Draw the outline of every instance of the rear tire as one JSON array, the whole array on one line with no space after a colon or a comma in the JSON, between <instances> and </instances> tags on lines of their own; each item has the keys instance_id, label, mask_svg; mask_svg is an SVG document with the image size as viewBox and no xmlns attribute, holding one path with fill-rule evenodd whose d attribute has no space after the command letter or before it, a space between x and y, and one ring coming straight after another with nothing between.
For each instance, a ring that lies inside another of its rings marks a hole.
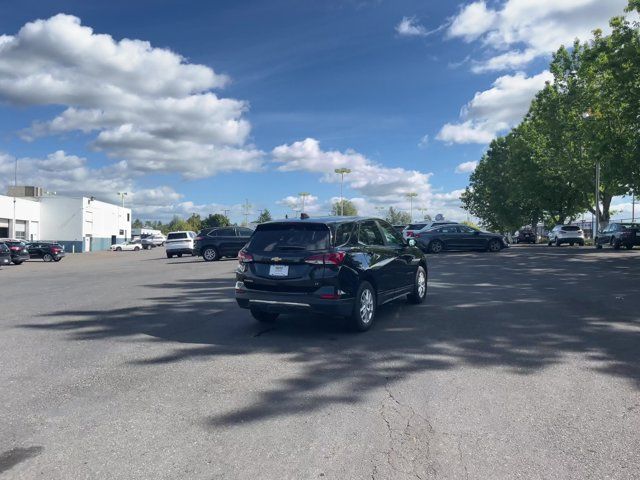
<instances>
[{"instance_id":1,"label":"rear tire","mask_svg":"<svg viewBox=\"0 0 640 480\"><path fill-rule=\"evenodd\" d=\"M633 245L631 244L627 244L625 245L627 250L631 250L633 249Z\"/></svg>"},{"instance_id":2,"label":"rear tire","mask_svg":"<svg viewBox=\"0 0 640 480\"><path fill-rule=\"evenodd\" d=\"M43 261L48 262L50 262L54 260L52 255L48 253L47 253L43 255Z\"/></svg>"},{"instance_id":3,"label":"rear tire","mask_svg":"<svg viewBox=\"0 0 640 480\"><path fill-rule=\"evenodd\" d=\"M24 261L13 261L14 265L21 265L23 262Z\"/></svg>"},{"instance_id":4,"label":"rear tire","mask_svg":"<svg viewBox=\"0 0 640 480\"><path fill-rule=\"evenodd\" d=\"M252 317L259 322L264 323L274 323L280 314L274 313L253 309L250 310Z\"/></svg>"},{"instance_id":5,"label":"rear tire","mask_svg":"<svg viewBox=\"0 0 640 480\"><path fill-rule=\"evenodd\" d=\"M621 244L620 240L615 240L613 244L613 248L616 250L619 250L621 246Z\"/></svg>"},{"instance_id":6,"label":"rear tire","mask_svg":"<svg viewBox=\"0 0 640 480\"><path fill-rule=\"evenodd\" d=\"M419 266L416 273L413 292L407 296L409 302L413 304L419 304L423 303L426 297L427 289L427 275L425 269L421 266Z\"/></svg>"},{"instance_id":7,"label":"rear tire","mask_svg":"<svg viewBox=\"0 0 640 480\"><path fill-rule=\"evenodd\" d=\"M57 262L61 261L62 257L56 257L55 256L54 261Z\"/></svg>"},{"instance_id":8,"label":"rear tire","mask_svg":"<svg viewBox=\"0 0 640 480\"><path fill-rule=\"evenodd\" d=\"M561 243L559 239L556 239L555 244L556 247L561 247Z\"/></svg>"},{"instance_id":9,"label":"rear tire","mask_svg":"<svg viewBox=\"0 0 640 480\"><path fill-rule=\"evenodd\" d=\"M205 261L209 262L218 260L220 258L218 253L216 249L213 247L206 247L202 252L202 256Z\"/></svg>"},{"instance_id":10,"label":"rear tire","mask_svg":"<svg viewBox=\"0 0 640 480\"><path fill-rule=\"evenodd\" d=\"M443 243L439 240L433 240L429 245L428 250L431 254L432 253L436 254L441 253L444 247Z\"/></svg>"},{"instance_id":11,"label":"rear tire","mask_svg":"<svg viewBox=\"0 0 640 480\"><path fill-rule=\"evenodd\" d=\"M575 243L574 242L570 242L570 246L574 246Z\"/></svg>"},{"instance_id":12,"label":"rear tire","mask_svg":"<svg viewBox=\"0 0 640 480\"><path fill-rule=\"evenodd\" d=\"M182 253L178 253L177 256L179 258L183 257L182 256Z\"/></svg>"},{"instance_id":13,"label":"rear tire","mask_svg":"<svg viewBox=\"0 0 640 480\"><path fill-rule=\"evenodd\" d=\"M122 251L122 248L120 247L118 247L114 250L118 251Z\"/></svg>"},{"instance_id":14,"label":"rear tire","mask_svg":"<svg viewBox=\"0 0 640 480\"><path fill-rule=\"evenodd\" d=\"M351 326L355 331L362 332L369 330L374 322L377 309L376 300L376 295L375 291L370 283L364 280L360 285L356 294L353 312L350 319L351 321Z\"/></svg>"},{"instance_id":15,"label":"rear tire","mask_svg":"<svg viewBox=\"0 0 640 480\"><path fill-rule=\"evenodd\" d=\"M134 246L134 251L139 251L140 249L140 248L136 246L135 248Z\"/></svg>"},{"instance_id":16,"label":"rear tire","mask_svg":"<svg viewBox=\"0 0 640 480\"><path fill-rule=\"evenodd\" d=\"M602 244L596 244L596 249L601 249L603 248Z\"/></svg>"},{"instance_id":17,"label":"rear tire","mask_svg":"<svg viewBox=\"0 0 640 480\"><path fill-rule=\"evenodd\" d=\"M492 239L488 244L487 249L490 252L495 253L500 251L501 249L500 241L496 239Z\"/></svg>"},{"instance_id":18,"label":"rear tire","mask_svg":"<svg viewBox=\"0 0 640 480\"><path fill-rule=\"evenodd\" d=\"M172 257L173 259L173 254L168 253L166 254L167 258L171 259Z\"/></svg>"}]
</instances>

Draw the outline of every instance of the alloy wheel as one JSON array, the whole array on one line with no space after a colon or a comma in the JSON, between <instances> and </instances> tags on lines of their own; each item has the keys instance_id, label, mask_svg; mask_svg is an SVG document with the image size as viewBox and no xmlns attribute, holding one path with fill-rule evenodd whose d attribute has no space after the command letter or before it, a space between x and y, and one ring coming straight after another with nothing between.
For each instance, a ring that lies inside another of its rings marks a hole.
<instances>
[{"instance_id":1,"label":"alloy wheel","mask_svg":"<svg viewBox=\"0 0 640 480\"><path fill-rule=\"evenodd\" d=\"M425 296L426 292L426 278L425 274L423 270L420 270L418 274L417 281L417 292L419 297L422 298Z\"/></svg>"},{"instance_id":2,"label":"alloy wheel","mask_svg":"<svg viewBox=\"0 0 640 480\"><path fill-rule=\"evenodd\" d=\"M361 292L360 305L360 316L362 321L365 325L369 324L372 320L374 311L374 303L372 291L366 288Z\"/></svg>"}]
</instances>

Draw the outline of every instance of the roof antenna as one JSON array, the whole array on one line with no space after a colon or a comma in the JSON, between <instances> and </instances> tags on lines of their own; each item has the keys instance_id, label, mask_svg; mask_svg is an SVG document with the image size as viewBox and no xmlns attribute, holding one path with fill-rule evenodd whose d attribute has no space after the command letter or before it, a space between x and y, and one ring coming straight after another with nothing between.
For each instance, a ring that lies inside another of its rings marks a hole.
<instances>
[{"instance_id":1,"label":"roof antenna","mask_svg":"<svg viewBox=\"0 0 640 480\"><path fill-rule=\"evenodd\" d=\"M310 218L308 214L303 212L300 215L300 219L302 220Z\"/></svg>"}]
</instances>

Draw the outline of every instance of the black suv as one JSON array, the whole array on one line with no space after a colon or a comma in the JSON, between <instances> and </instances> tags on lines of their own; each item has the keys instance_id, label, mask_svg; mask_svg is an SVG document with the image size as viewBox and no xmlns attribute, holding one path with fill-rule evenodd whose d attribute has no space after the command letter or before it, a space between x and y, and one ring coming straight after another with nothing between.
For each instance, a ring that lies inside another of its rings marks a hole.
<instances>
[{"instance_id":1,"label":"black suv","mask_svg":"<svg viewBox=\"0 0 640 480\"><path fill-rule=\"evenodd\" d=\"M596 248L601 249L605 245L610 245L615 249L619 249L623 246L628 249L631 249L635 246L640 245L640 224L636 223L626 223L612 222L597 234L595 241Z\"/></svg>"},{"instance_id":2,"label":"black suv","mask_svg":"<svg viewBox=\"0 0 640 480\"><path fill-rule=\"evenodd\" d=\"M27 244L27 249L30 255L30 258L40 258L47 262L53 261L58 262L65 256L64 248L60 244L52 242L35 242Z\"/></svg>"},{"instance_id":3,"label":"black suv","mask_svg":"<svg viewBox=\"0 0 640 480\"><path fill-rule=\"evenodd\" d=\"M535 244L537 240L537 235L533 230L524 228L515 232L514 237L514 243L518 244L525 243L531 244Z\"/></svg>"},{"instance_id":4,"label":"black suv","mask_svg":"<svg viewBox=\"0 0 640 480\"><path fill-rule=\"evenodd\" d=\"M391 225L381 219L356 217L327 217L275 221L258 225L248 244L238 253L239 265L236 271L236 299L239 306L250 310L255 319L264 322L273 322L281 312L310 311L348 317L356 331L366 331L374 323L377 306L406 295L412 303L420 303L425 299L427 287L427 265L425 256L415 245L413 240L406 242Z\"/></svg>"},{"instance_id":5,"label":"black suv","mask_svg":"<svg viewBox=\"0 0 640 480\"><path fill-rule=\"evenodd\" d=\"M254 231L244 227L216 227L200 231L194 241L194 255L202 256L205 261L213 261L218 260L223 257L236 257L238 253L249 240Z\"/></svg>"},{"instance_id":6,"label":"black suv","mask_svg":"<svg viewBox=\"0 0 640 480\"><path fill-rule=\"evenodd\" d=\"M16 265L20 265L25 261L30 259L30 255L27 249L26 243L24 241L17 239L0 239L0 242L4 243L9 248L11 256L11 261Z\"/></svg>"}]
</instances>

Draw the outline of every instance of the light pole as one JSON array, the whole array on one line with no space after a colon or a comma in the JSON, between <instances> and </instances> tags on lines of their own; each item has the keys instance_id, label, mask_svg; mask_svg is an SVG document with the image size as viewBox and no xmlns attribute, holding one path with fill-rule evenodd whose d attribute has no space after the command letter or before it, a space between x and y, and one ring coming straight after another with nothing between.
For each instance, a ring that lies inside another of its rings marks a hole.
<instances>
[{"instance_id":1,"label":"light pole","mask_svg":"<svg viewBox=\"0 0 640 480\"><path fill-rule=\"evenodd\" d=\"M415 192L408 192L406 195L407 199L408 197L410 201L410 214L411 222L413 222L413 213L412 215L413 209L413 199L419 195Z\"/></svg>"},{"instance_id":2,"label":"light pole","mask_svg":"<svg viewBox=\"0 0 640 480\"><path fill-rule=\"evenodd\" d=\"M244 221L244 226L248 226L248 222L249 208L252 206L248 203L248 199L245 199L244 211L243 214L245 218Z\"/></svg>"},{"instance_id":3,"label":"light pole","mask_svg":"<svg viewBox=\"0 0 640 480\"><path fill-rule=\"evenodd\" d=\"M635 188L632 192L632 223L635 223Z\"/></svg>"},{"instance_id":4,"label":"light pole","mask_svg":"<svg viewBox=\"0 0 640 480\"><path fill-rule=\"evenodd\" d=\"M14 180L14 184L13 207L13 215L12 228L11 237L16 239L16 205L17 199L16 201L17 189L17 177L18 159L16 155L15 159Z\"/></svg>"},{"instance_id":5,"label":"light pole","mask_svg":"<svg viewBox=\"0 0 640 480\"><path fill-rule=\"evenodd\" d=\"M310 193L306 192L301 192L298 194L301 198L301 213L304 213L305 211L305 203L306 197L310 196Z\"/></svg>"},{"instance_id":6,"label":"light pole","mask_svg":"<svg viewBox=\"0 0 640 480\"><path fill-rule=\"evenodd\" d=\"M344 216L344 211L343 190L343 185L344 175L347 174L351 173L351 169L345 168L337 168L333 171L341 176L340 197L341 212L341 216Z\"/></svg>"},{"instance_id":7,"label":"light pole","mask_svg":"<svg viewBox=\"0 0 640 480\"><path fill-rule=\"evenodd\" d=\"M118 194L121 198L121 205L123 209L124 207L124 198L129 194L126 192L118 192Z\"/></svg>"}]
</instances>

